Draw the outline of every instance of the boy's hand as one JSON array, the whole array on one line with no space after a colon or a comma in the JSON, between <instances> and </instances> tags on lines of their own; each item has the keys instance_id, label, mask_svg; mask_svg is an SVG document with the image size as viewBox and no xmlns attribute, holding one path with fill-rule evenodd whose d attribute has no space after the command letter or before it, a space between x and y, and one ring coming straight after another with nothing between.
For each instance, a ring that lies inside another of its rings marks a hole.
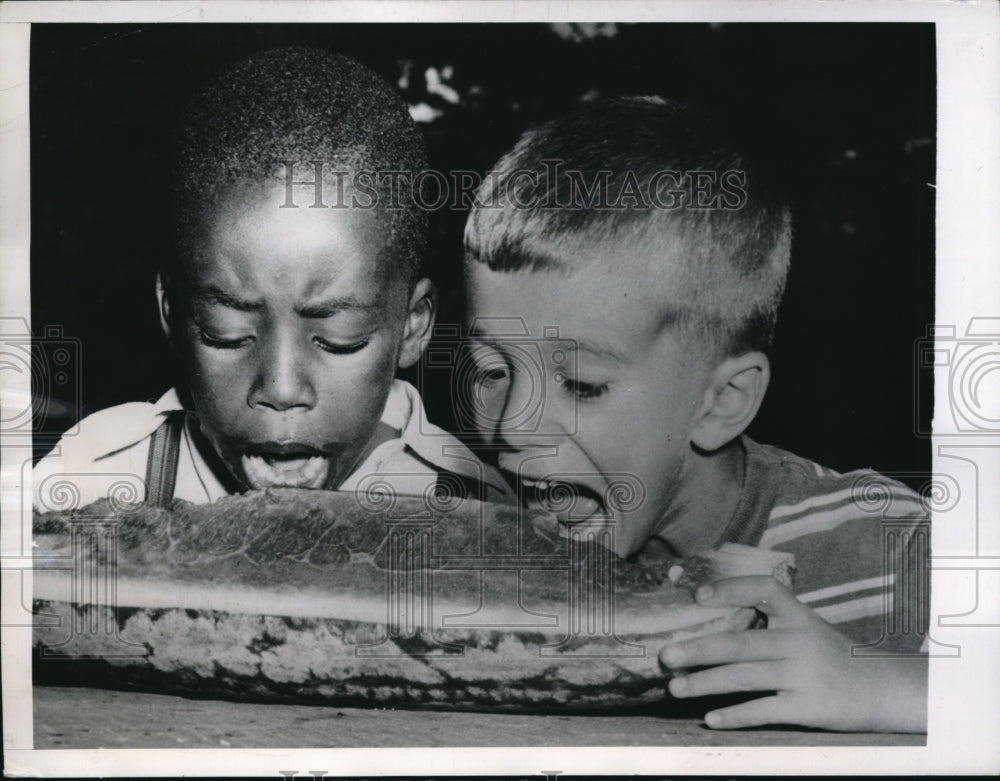
<instances>
[{"instance_id":1,"label":"boy's hand","mask_svg":"<svg viewBox=\"0 0 1000 781\"><path fill-rule=\"evenodd\" d=\"M768 616L768 629L718 633L668 645L660 653L660 662L670 670L706 666L710 668L671 679L669 689L676 698L742 692L768 692L767 696L707 713L705 720L709 727L726 729L771 724L791 724L846 731L926 732L927 656L914 654L912 658L851 657L852 641L796 599L790 591L769 576L726 578L698 589L695 600L701 605L754 607Z\"/></svg>"}]
</instances>

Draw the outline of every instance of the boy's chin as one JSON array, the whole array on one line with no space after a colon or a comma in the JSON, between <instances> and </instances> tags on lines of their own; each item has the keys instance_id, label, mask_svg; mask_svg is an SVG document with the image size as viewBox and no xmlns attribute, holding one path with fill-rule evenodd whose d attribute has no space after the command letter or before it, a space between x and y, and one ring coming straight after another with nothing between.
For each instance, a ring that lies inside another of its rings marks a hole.
<instances>
[{"instance_id":1,"label":"boy's chin","mask_svg":"<svg viewBox=\"0 0 1000 781\"><path fill-rule=\"evenodd\" d=\"M248 486L254 489L261 489L277 487L284 487L308 489L321 489L327 487L331 471L330 459L320 455L292 458L268 458L261 456L244 454L240 460L241 471Z\"/></svg>"}]
</instances>

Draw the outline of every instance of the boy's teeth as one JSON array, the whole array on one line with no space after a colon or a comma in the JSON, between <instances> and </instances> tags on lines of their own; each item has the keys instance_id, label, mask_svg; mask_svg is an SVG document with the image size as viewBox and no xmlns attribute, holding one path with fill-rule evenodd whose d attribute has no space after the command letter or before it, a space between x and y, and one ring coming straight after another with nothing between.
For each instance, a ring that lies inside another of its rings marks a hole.
<instances>
[{"instance_id":1,"label":"boy's teeth","mask_svg":"<svg viewBox=\"0 0 1000 781\"><path fill-rule=\"evenodd\" d=\"M561 526L571 525L598 518L605 518L608 512L599 497L595 496L593 490L582 486L545 477L534 478L518 474L517 479L522 487L527 491L523 498L530 508L541 510L554 516Z\"/></svg>"},{"instance_id":2,"label":"boy's teeth","mask_svg":"<svg viewBox=\"0 0 1000 781\"><path fill-rule=\"evenodd\" d=\"M282 459L269 459L259 456L244 455L242 459L243 471L252 487L257 488L277 487L281 486L301 488L321 488L325 485L329 471L329 460L322 456L314 456L306 458Z\"/></svg>"}]
</instances>

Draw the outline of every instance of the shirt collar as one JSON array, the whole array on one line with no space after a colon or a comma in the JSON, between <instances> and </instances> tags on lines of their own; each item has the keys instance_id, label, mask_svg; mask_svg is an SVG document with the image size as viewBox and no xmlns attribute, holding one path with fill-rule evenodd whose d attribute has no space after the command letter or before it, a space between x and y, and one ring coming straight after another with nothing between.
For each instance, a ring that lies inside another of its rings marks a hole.
<instances>
[{"instance_id":1,"label":"shirt collar","mask_svg":"<svg viewBox=\"0 0 1000 781\"><path fill-rule=\"evenodd\" d=\"M171 388L161 396L153 405L153 410L155 415L165 415L170 412L183 409L179 396L175 388Z\"/></svg>"},{"instance_id":2,"label":"shirt collar","mask_svg":"<svg viewBox=\"0 0 1000 781\"><path fill-rule=\"evenodd\" d=\"M410 383L398 379L393 382L381 420L398 431L403 444L421 459L440 469L452 472L468 479L483 482L503 494L509 493L509 487L497 471L484 463L465 445L455 437L439 427L429 422L419 393Z\"/></svg>"}]
</instances>

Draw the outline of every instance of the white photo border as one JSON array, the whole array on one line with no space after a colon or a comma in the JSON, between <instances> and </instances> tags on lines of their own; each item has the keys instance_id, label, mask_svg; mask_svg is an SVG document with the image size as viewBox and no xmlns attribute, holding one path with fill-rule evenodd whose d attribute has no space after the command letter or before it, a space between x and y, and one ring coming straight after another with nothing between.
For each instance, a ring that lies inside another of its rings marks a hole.
<instances>
[{"instance_id":1,"label":"white photo border","mask_svg":"<svg viewBox=\"0 0 1000 781\"><path fill-rule=\"evenodd\" d=\"M0 13L0 317L30 321L29 247L30 231L28 70L30 24L50 22L359 22L363 21L480 22L626 21L641 22L932 22L936 24L938 101L936 285L936 323L953 325L962 334L974 316L1000 318L1000 71L1000 6L993 1L954 3L937 0L842 2L617 2L361 2L168 2L4 3ZM3 708L5 768L11 775L278 775L285 768L327 768L329 775L541 775L543 768L558 768L564 775L826 773L996 773L1000 766L1000 609L975 626L931 624L937 641L961 645L961 657L931 659L928 743L923 747L767 748L723 747L605 748L241 749L159 750L34 750L30 662L31 628L6 619L21 613L20 578L30 589L30 561L21 549L21 529L30 529L30 507L21 502L21 462L31 457L30 445L3 437L0 544L3 563ZM969 585L1000 590L1000 493L988 481L964 489L980 492L978 539L975 549L948 528L934 528L934 548L971 552L934 568L932 617L954 616L968 610ZM946 470L948 448L968 447L980 475L1000 475L1000 436L977 438L934 436L934 471ZM29 376L5 371L0 377L0 391L5 399L30 397ZM938 393L934 420L943 418L948 398ZM947 369L939 366L935 387L948 388Z\"/></svg>"}]
</instances>

